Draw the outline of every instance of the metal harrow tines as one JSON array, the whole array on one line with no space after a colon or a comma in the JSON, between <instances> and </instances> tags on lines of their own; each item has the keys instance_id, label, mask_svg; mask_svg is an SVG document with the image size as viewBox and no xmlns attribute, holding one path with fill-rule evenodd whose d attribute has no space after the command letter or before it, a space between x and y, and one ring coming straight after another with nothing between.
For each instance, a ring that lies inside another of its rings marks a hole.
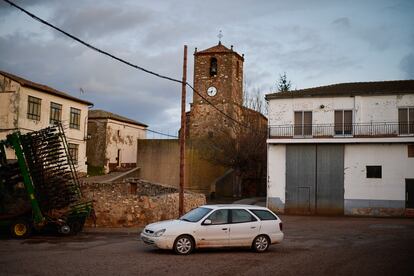
<instances>
[{"instance_id":1,"label":"metal harrow tines","mask_svg":"<svg viewBox=\"0 0 414 276\"><path fill-rule=\"evenodd\" d=\"M53 126L42 130L25 134L21 136L21 140L27 162L42 210L47 211L54 209L62 209L76 202L80 199L77 184L77 179L74 179L75 174L71 171L70 159L64 144L66 142L60 128Z\"/></svg>"}]
</instances>

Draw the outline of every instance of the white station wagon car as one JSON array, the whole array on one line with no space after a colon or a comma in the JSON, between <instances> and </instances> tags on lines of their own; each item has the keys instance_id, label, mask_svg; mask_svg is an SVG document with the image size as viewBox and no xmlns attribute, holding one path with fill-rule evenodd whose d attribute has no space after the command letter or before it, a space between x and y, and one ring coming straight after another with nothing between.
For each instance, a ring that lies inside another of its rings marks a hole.
<instances>
[{"instance_id":1,"label":"white station wagon car","mask_svg":"<svg viewBox=\"0 0 414 276\"><path fill-rule=\"evenodd\" d=\"M277 216L267 208L250 205L244 205L228 204L226 205L204 205L192 210L177 220L171 220L154 223L147 225L141 233L141 238L144 243L155 246L162 249L172 249L178 254L190 254L195 248L218 247L250 247L257 252L263 252L267 250L270 244L280 243L283 239L284 235L282 231L282 222Z\"/></svg>"}]
</instances>

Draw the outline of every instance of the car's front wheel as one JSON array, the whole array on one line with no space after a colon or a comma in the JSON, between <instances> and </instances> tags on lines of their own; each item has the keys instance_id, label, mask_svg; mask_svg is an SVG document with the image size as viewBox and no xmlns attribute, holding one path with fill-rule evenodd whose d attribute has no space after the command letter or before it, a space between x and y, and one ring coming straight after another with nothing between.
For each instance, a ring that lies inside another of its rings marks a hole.
<instances>
[{"instance_id":1,"label":"car's front wheel","mask_svg":"<svg viewBox=\"0 0 414 276\"><path fill-rule=\"evenodd\" d=\"M264 252L268 249L270 245L270 241L268 237L264 235L258 235L254 240L252 246L253 250L260 253L260 252Z\"/></svg>"},{"instance_id":2,"label":"car's front wheel","mask_svg":"<svg viewBox=\"0 0 414 276\"><path fill-rule=\"evenodd\" d=\"M190 254L193 251L194 247L194 242L192 238L188 235L181 235L175 240L174 245L174 250L177 254L182 255Z\"/></svg>"}]
</instances>

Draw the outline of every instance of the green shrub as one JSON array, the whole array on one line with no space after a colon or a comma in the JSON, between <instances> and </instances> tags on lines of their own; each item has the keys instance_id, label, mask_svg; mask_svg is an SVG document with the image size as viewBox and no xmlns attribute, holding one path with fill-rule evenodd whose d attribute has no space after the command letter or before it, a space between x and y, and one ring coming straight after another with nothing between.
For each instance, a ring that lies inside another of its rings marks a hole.
<instances>
[{"instance_id":1,"label":"green shrub","mask_svg":"<svg viewBox=\"0 0 414 276\"><path fill-rule=\"evenodd\" d=\"M96 166L88 165L87 170L88 175L91 176L104 175L105 173L104 167L102 166Z\"/></svg>"}]
</instances>

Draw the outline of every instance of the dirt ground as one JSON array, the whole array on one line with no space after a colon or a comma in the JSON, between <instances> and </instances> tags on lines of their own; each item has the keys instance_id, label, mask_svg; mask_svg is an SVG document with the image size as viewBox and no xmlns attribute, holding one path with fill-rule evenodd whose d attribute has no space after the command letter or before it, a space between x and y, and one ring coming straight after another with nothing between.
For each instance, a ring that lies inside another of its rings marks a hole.
<instances>
[{"instance_id":1,"label":"dirt ground","mask_svg":"<svg viewBox=\"0 0 414 276\"><path fill-rule=\"evenodd\" d=\"M199 250L188 256L176 256L172 252L160 250L147 246L137 239L138 229L87 229L85 233L70 237L36 236L26 240L12 240L5 237L0 239L0 275L155 275L318 275L414 275L414 219L377 218L328 217L280 216L284 222L285 241L281 244L272 246L268 252L262 254L254 253L247 249L231 249Z\"/></svg>"}]
</instances>

